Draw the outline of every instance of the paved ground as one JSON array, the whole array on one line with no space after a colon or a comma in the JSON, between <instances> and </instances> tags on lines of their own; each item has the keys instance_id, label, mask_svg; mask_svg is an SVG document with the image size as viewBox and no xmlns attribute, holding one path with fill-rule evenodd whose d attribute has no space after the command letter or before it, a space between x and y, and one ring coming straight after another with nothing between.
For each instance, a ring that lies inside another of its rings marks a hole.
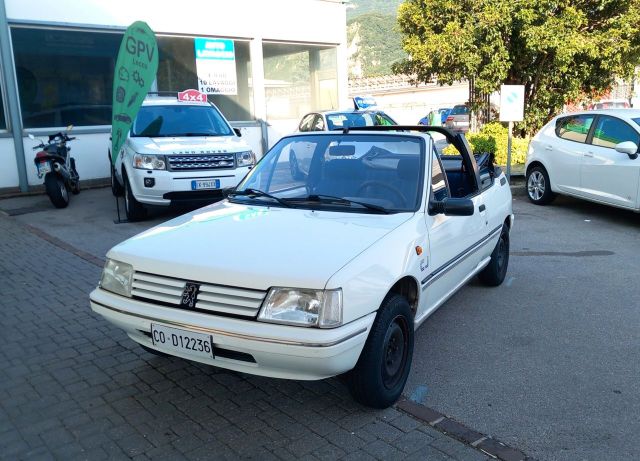
<instances>
[{"instance_id":1,"label":"paved ground","mask_svg":"<svg viewBox=\"0 0 640 461\"><path fill-rule=\"evenodd\" d=\"M123 334L89 312L87 295L98 279L99 268L24 231L19 225L32 225L101 258L111 245L169 217L165 215L145 224L112 224L115 210L106 190L84 191L67 210L52 210L45 197L4 200L0 207L17 216L0 219L0 327L9 344L0 349L0 369L9 379L0 381L1 402L0 411L0 458L31 458L46 453L66 458L66 450L80 458L121 457L196 457L204 451L221 457L359 457L441 459L484 459L484 455L393 409L375 413L353 404L339 379L310 383L268 380L153 356L138 350ZM489 289L473 284L463 289L418 330L414 366L404 395L504 442L540 460L640 459L640 396L637 391L640 355L638 266L640 215L560 197L551 207L537 207L515 196L516 225L512 234L512 256L507 281L501 288Z\"/></svg>"},{"instance_id":2,"label":"paved ground","mask_svg":"<svg viewBox=\"0 0 640 461\"><path fill-rule=\"evenodd\" d=\"M158 357L144 352L120 331L89 311L88 294L99 278L100 267L54 245L25 230L24 221L102 256L106 246L149 225L113 225L100 214L107 201L106 190L84 191L67 210L54 210L37 204L42 197L1 202L0 207L15 213L31 211L14 217L0 216L0 375L0 458L5 459L213 459L381 459L484 460L488 457L396 409L372 411L353 403L340 379L317 382L280 381L245 375L176 359Z\"/></svg>"}]
</instances>

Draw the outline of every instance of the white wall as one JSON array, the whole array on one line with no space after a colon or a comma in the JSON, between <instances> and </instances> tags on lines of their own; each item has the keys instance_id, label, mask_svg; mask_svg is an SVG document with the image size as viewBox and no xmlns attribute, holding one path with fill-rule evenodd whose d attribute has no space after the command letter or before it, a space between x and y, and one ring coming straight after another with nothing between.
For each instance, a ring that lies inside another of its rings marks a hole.
<instances>
[{"instance_id":1,"label":"white wall","mask_svg":"<svg viewBox=\"0 0 640 461\"><path fill-rule=\"evenodd\" d=\"M14 147L14 142L12 138L0 138L0 188L10 188L19 186L19 182L16 158Z\"/></svg>"}]
</instances>

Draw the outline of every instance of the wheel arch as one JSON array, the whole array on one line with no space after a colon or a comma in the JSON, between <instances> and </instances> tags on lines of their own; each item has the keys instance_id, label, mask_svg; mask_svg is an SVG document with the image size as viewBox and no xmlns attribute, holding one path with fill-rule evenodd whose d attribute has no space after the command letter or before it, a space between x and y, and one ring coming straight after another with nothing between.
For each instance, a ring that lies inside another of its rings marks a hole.
<instances>
[{"instance_id":1,"label":"wheel arch","mask_svg":"<svg viewBox=\"0 0 640 461\"><path fill-rule=\"evenodd\" d=\"M549 179L549 186L552 192L556 192L557 189L554 186L553 180L551 176L550 171L546 164L541 161L537 159L531 162L527 167L525 173L525 181L527 180L529 173L531 169L537 166L542 167L546 172ZM526 181L525 186L526 188Z\"/></svg>"},{"instance_id":2,"label":"wheel arch","mask_svg":"<svg viewBox=\"0 0 640 461\"><path fill-rule=\"evenodd\" d=\"M385 297L386 300L391 294L397 294L404 297L408 302L414 317L415 318L417 312L419 301L419 286L418 282L414 277L407 275L396 281L390 289Z\"/></svg>"}]
</instances>

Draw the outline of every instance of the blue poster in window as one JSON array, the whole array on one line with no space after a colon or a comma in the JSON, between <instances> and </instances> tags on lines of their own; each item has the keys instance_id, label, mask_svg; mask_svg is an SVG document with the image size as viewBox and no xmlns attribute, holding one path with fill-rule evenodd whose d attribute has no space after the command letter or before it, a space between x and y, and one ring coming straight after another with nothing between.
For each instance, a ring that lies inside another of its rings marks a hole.
<instances>
[{"instance_id":1,"label":"blue poster in window","mask_svg":"<svg viewBox=\"0 0 640 461\"><path fill-rule=\"evenodd\" d=\"M194 38L196 66L199 87L199 91L208 94L214 94L237 95L237 82L234 41L225 39Z\"/></svg>"}]
</instances>

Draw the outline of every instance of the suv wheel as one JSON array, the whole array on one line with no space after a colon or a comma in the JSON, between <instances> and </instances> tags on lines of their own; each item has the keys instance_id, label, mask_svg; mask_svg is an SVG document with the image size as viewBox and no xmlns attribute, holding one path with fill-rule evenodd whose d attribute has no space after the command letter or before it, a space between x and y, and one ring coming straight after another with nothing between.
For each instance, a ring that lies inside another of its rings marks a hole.
<instances>
[{"instance_id":1,"label":"suv wheel","mask_svg":"<svg viewBox=\"0 0 640 461\"><path fill-rule=\"evenodd\" d=\"M526 184L528 197L531 202L538 205L544 205L550 203L555 197L555 193L552 192L548 174L545 168L539 165L536 165L527 172Z\"/></svg>"},{"instance_id":2,"label":"suv wheel","mask_svg":"<svg viewBox=\"0 0 640 461\"><path fill-rule=\"evenodd\" d=\"M146 216L146 210L142 204L138 202L132 192L128 178L125 172L124 174L123 172L124 186L125 210L128 221L138 221L142 219Z\"/></svg>"},{"instance_id":3,"label":"suv wheel","mask_svg":"<svg viewBox=\"0 0 640 461\"><path fill-rule=\"evenodd\" d=\"M405 386L411 366L414 344L414 325L412 312L408 301L402 296L395 294L385 300L378 313L356 366L348 375L348 383L349 389L354 399L364 405L374 408L387 408L398 400Z\"/></svg>"}]
</instances>

